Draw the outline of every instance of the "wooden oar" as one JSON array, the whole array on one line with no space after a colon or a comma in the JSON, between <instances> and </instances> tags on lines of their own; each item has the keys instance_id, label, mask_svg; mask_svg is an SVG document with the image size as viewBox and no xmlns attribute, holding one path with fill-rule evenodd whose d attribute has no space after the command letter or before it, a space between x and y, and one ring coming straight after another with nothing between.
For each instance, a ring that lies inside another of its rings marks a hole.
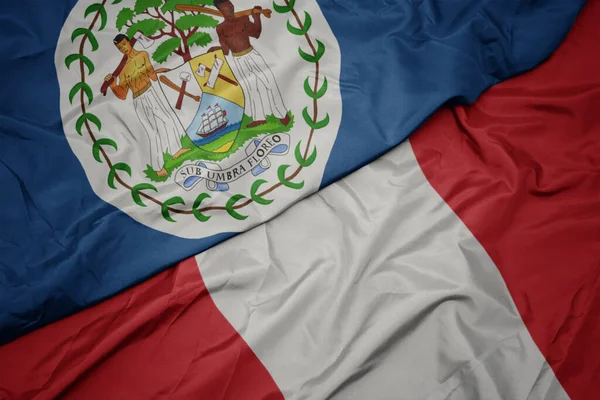
<instances>
[{"instance_id":1,"label":"wooden oar","mask_svg":"<svg viewBox=\"0 0 600 400\"><path fill-rule=\"evenodd\" d=\"M223 17L222 13L216 9L200 6L188 5L184 5L180 4L175 7L177 10L184 11L196 12L208 14L220 17ZM263 9L259 10L251 9L247 9L249 10L239 11L234 14L236 18L244 16L249 16L253 14L263 14L266 18L270 18L272 11L269 9Z\"/></svg>"}]
</instances>

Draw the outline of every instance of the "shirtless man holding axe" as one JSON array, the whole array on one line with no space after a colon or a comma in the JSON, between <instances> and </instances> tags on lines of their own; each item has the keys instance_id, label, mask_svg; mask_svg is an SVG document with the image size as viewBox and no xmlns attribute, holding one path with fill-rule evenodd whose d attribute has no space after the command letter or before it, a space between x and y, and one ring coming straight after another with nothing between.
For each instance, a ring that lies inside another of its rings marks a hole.
<instances>
[{"instance_id":1,"label":"shirtless man holding axe","mask_svg":"<svg viewBox=\"0 0 600 400\"><path fill-rule=\"evenodd\" d=\"M216 29L223 53L227 55L232 54L233 66L240 82L243 86L246 104L246 112L254 120L247 127L251 128L266 123L266 116L271 114L278 118L285 126L290 122L290 118L287 114L287 110L273 74L264 60L257 50L251 45L250 38L259 38L262 32L262 26L261 15L270 16L270 10L264 10L257 5L254 9L236 13L230 0L214 0L214 4L218 11L199 6L177 5L177 10L203 12L223 17L225 20ZM212 47L208 52L218 49L220 47Z\"/></svg>"},{"instance_id":2,"label":"shirtless man holding axe","mask_svg":"<svg viewBox=\"0 0 600 400\"><path fill-rule=\"evenodd\" d=\"M139 120L146 132L150 151L150 165L157 172L158 176L166 176L167 172L164 166L163 152L172 152L174 159L191 149L181 147L181 139L186 133L181 123L159 89L151 83L158 79L147 52L135 50L127 36L121 34L116 36L113 41L118 50L125 55L127 59L117 78L111 74L107 75L105 79L114 95L121 100L125 100L130 90L132 93L135 110Z\"/></svg>"}]
</instances>

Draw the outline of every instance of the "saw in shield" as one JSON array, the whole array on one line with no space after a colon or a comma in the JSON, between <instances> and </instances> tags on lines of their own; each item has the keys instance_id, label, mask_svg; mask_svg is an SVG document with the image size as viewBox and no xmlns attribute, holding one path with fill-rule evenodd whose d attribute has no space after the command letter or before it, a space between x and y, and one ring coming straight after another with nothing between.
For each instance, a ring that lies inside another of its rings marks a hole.
<instances>
[{"instance_id":1,"label":"saw in shield","mask_svg":"<svg viewBox=\"0 0 600 400\"><path fill-rule=\"evenodd\" d=\"M212 68L207 66L203 64L199 64L198 68L196 72L199 76L203 77L205 76L205 72L209 72L209 78L204 85L214 89L215 84L217 79L221 79L237 87L239 83L219 73L223 65L223 60L219 59L215 54Z\"/></svg>"}]
</instances>

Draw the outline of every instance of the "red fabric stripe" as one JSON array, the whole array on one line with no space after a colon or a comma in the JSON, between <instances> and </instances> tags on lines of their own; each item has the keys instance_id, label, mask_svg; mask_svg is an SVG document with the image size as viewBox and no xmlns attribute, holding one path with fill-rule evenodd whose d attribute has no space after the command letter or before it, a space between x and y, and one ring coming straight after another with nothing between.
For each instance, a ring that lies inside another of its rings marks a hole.
<instances>
[{"instance_id":1,"label":"red fabric stripe","mask_svg":"<svg viewBox=\"0 0 600 400\"><path fill-rule=\"evenodd\" d=\"M589 3L566 40L548 62L533 71L492 88L474 106L445 109L437 114L410 140L420 164L429 181L478 239L497 265L522 316L536 343L552 366L564 388L573 399L589 400L600 393L600 60L598 53L600 40L600 2L594 1Z\"/></svg>"},{"instance_id":2,"label":"red fabric stripe","mask_svg":"<svg viewBox=\"0 0 600 400\"><path fill-rule=\"evenodd\" d=\"M282 395L267 371L252 351L219 311L207 291L198 270L195 260L192 258L136 287L89 309L36 331L0 348L0 399L122 399L132 400L141 399L256 399L283 399Z\"/></svg>"}]
</instances>

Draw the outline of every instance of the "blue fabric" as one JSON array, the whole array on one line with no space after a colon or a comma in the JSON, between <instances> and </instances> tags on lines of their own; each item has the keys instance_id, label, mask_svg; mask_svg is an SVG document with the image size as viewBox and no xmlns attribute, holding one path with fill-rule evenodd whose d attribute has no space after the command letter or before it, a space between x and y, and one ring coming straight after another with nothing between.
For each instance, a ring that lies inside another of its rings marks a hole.
<instances>
[{"instance_id":1,"label":"blue fabric","mask_svg":"<svg viewBox=\"0 0 600 400\"><path fill-rule=\"evenodd\" d=\"M532 68L548 57L558 47L586 1L536 0L396 0L390 1L322 0L318 1L341 47L342 63L341 85L344 111L339 133L327 166L323 180L323 187L377 158L402 141L418 128L433 112L445 103L471 103L489 86Z\"/></svg>"},{"instance_id":2,"label":"blue fabric","mask_svg":"<svg viewBox=\"0 0 600 400\"><path fill-rule=\"evenodd\" d=\"M0 9L0 57L4 79L0 91L0 343L5 343L25 333L94 304L230 237L230 233L199 240L182 239L147 228L96 196L64 136L59 109L59 90L54 63L54 51L60 30L75 0L35 1L6 2ZM340 44L342 55L341 81L343 112L341 127L324 175L322 186L327 185L376 158L405 139L437 109L446 102L471 102L490 85L533 67L545 59L558 45L570 28L585 0L372 0L320 0L319 4Z\"/></svg>"}]
</instances>

